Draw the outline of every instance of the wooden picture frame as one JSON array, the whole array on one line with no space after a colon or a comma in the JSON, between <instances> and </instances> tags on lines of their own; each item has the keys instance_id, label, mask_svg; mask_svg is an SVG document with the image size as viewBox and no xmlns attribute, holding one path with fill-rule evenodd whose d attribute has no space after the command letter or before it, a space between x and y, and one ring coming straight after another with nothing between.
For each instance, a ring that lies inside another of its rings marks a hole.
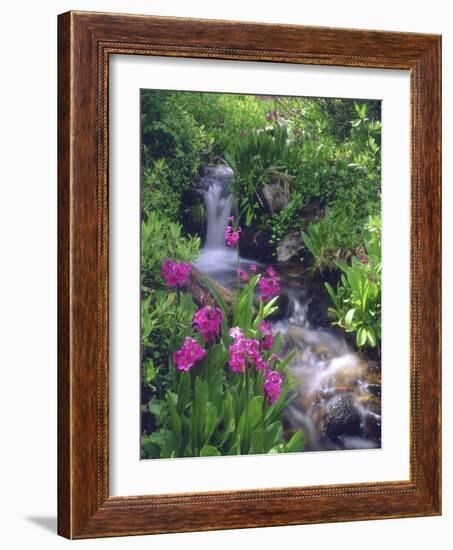
<instances>
[{"instance_id":1,"label":"wooden picture frame","mask_svg":"<svg viewBox=\"0 0 453 550\"><path fill-rule=\"evenodd\" d=\"M58 118L58 247L59 263L58 286L59 299L58 322L58 533L68 538L81 538L252 527L434 515L441 514L441 235L441 38L437 35L341 29L81 12L67 12L58 18ZM110 54L204 58L410 70L411 120L410 404L410 480L359 484L126 497L109 497L109 455L108 392L109 381L108 172L108 114L109 58Z\"/></svg>"}]
</instances>

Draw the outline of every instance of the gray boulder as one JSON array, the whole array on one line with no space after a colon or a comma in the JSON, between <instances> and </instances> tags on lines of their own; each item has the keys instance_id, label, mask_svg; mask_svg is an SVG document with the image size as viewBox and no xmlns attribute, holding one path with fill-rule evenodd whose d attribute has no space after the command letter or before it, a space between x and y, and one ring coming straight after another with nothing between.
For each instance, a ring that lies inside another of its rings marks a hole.
<instances>
[{"instance_id":1,"label":"gray boulder","mask_svg":"<svg viewBox=\"0 0 453 550\"><path fill-rule=\"evenodd\" d=\"M277 257L279 262L285 262L289 260L297 254L303 249L303 242L301 238L298 234L290 233L283 238L280 242L277 247Z\"/></svg>"}]
</instances>

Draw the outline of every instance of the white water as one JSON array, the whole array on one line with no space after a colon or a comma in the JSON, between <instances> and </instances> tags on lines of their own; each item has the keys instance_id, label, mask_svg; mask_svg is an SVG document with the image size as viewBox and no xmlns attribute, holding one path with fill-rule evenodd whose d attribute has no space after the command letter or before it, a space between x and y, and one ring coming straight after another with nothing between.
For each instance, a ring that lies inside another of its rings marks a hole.
<instances>
[{"instance_id":1,"label":"white water","mask_svg":"<svg viewBox=\"0 0 453 550\"><path fill-rule=\"evenodd\" d=\"M200 180L199 190L203 197L206 209L207 227L205 244L195 264L200 270L209 275L221 283L227 285L233 285L236 279L237 259L237 247L228 248L225 239L225 231L228 224L228 219L232 212L232 196L230 188L234 180L233 170L225 165L206 167L205 173ZM241 266L246 266L253 263L247 260L241 259Z\"/></svg>"},{"instance_id":2,"label":"white water","mask_svg":"<svg viewBox=\"0 0 453 550\"><path fill-rule=\"evenodd\" d=\"M230 187L234 180L234 175L232 170L228 166L221 165L207 168L205 174L200 181L199 188L203 196L205 204L207 219L207 232L206 236L205 249L215 250L226 249L224 233L228 223L228 218L231 214L232 198Z\"/></svg>"},{"instance_id":3,"label":"white water","mask_svg":"<svg viewBox=\"0 0 453 550\"><path fill-rule=\"evenodd\" d=\"M309 301L317 297L307 297L298 279L295 287L282 285L289 301L284 319L274 323L274 331L282 334L282 353L297 352L289 367L299 382L296 397L286 411L286 422L291 429L304 429L307 450L349 449L368 448L380 446L380 400L370 395L369 382L377 382L380 388L380 379L374 380L365 361L353 352L342 337L331 329L312 327L308 320ZM207 168L199 187L204 199L207 216L207 230L205 246L195 263L198 268L225 286L234 286L236 280L237 258L237 249L226 247L224 234L232 208L232 199L230 188L234 178L233 172L229 167L222 165ZM349 425L338 428L338 433L326 435L326 420L335 423L338 416L334 410L349 408ZM241 258L240 265L244 268L255 262ZM374 428L369 428L374 421Z\"/></svg>"}]
</instances>

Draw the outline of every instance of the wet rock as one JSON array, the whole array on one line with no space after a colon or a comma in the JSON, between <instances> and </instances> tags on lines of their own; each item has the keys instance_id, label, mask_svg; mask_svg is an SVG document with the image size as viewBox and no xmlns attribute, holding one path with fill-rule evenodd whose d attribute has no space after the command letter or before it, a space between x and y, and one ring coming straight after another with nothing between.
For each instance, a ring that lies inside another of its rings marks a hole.
<instances>
[{"instance_id":1,"label":"wet rock","mask_svg":"<svg viewBox=\"0 0 453 550\"><path fill-rule=\"evenodd\" d=\"M381 396L381 385L376 383L371 383L367 385L367 390L370 394L374 396L379 397Z\"/></svg>"},{"instance_id":2,"label":"wet rock","mask_svg":"<svg viewBox=\"0 0 453 550\"><path fill-rule=\"evenodd\" d=\"M351 396L340 396L332 401L327 410L323 425L323 430L326 436L332 439L336 439L341 436L346 435L352 436L361 434L361 416L357 406Z\"/></svg>"},{"instance_id":3,"label":"wet rock","mask_svg":"<svg viewBox=\"0 0 453 550\"><path fill-rule=\"evenodd\" d=\"M283 187L278 183L269 183L264 185L261 192L267 207L272 214L277 212L284 208L288 203L288 198Z\"/></svg>"},{"instance_id":4,"label":"wet rock","mask_svg":"<svg viewBox=\"0 0 453 550\"><path fill-rule=\"evenodd\" d=\"M275 261L273 254L273 247L270 243L271 235L269 231L261 228L244 228L239 242L240 254L242 258L250 258L259 263L269 264L270 262Z\"/></svg>"},{"instance_id":5,"label":"wet rock","mask_svg":"<svg viewBox=\"0 0 453 550\"><path fill-rule=\"evenodd\" d=\"M380 372L380 362L375 360L369 360L368 362L368 366L370 373L376 373Z\"/></svg>"},{"instance_id":6,"label":"wet rock","mask_svg":"<svg viewBox=\"0 0 453 550\"><path fill-rule=\"evenodd\" d=\"M380 443L381 439L381 417L379 414L375 414L371 412L367 412L365 419L364 433L368 435L372 439Z\"/></svg>"},{"instance_id":7,"label":"wet rock","mask_svg":"<svg viewBox=\"0 0 453 550\"><path fill-rule=\"evenodd\" d=\"M300 236L294 233L290 233L283 238L280 242L277 247L277 258L279 262L285 262L289 260L294 257L297 253L303 249L303 242Z\"/></svg>"}]
</instances>

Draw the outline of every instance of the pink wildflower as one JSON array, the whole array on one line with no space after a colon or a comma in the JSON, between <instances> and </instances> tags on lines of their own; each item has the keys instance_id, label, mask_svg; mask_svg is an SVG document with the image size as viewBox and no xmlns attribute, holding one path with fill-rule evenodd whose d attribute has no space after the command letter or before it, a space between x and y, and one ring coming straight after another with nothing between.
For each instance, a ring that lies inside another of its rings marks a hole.
<instances>
[{"instance_id":1,"label":"pink wildflower","mask_svg":"<svg viewBox=\"0 0 453 550\"><path fill-rule=\"evenodd\" d=\"M213 307L208 305L197 310L194 315L193 322L194 327L202 334L206 342L214 339L220 334L220 328L223 318L222 310L216 306Z\"/></svg>"},{"instance_id":2,"label":"pink wildflower","mask_svg":"<svg viewBox=\"0 0 453 550\"><path fill-rule=\"evenodd\" d=\"M270 300L279 294L281 289L278 280L277 276L269 276L271 277L262 276L258 282L260 288L261 296L261 300L266 302ZM275 271L271 268L267 268L272 270L273 274Z\"/></svg>"},{"instance_id":3,"label":"pink wildflower","mask_svg":"<svg viewBox=\"0 0 453 550\"><path fill-rule=\"evenodd\" d=\"M245 271L239 268L238 267L237 272L239 277L241 281L246 282L248 282L250 278L249 274Z\"/></svg>"},{"instance_id":4,"label":"pink wildflower","mask_svg":"<svg viewBox=\"0 0 453 550\"><path fill-rule=\"evenodd\" d=\"M369 260L363 255L359 255L359 260L366 265L370 264L369 263Z\"/></svg>"},{"instance_id":5,"label":"pink wildflower","mask_svg":"<svg viewBox=\"0 0 453 550\"><path fill-rule=\"evenodd\" d=\"M275 111L273 111L266 114L266 120L271 121L277 118L277 112Z\"/></svg>"},{"instance_id":6,"label":"pink wildflower","mask_svg":"<svg viewBox=\"0 0 453 550\"><path fill-rule=\"evenodd\" d=\"M229 333L230 337L234 338L235 340L237 339L244 338L244 334L242 330L238 327L234 327L230 329Z\"/></svg>"},{"instance_id":7,"label":"pink wildflower","mask_svg":"<svg viewBox=\"0 0 453 550\"><path fill-rule=\"evenodd\" d=\"M267 322L263 320L258 325L258 327L263 334L261 342L262 350L264 351L268 351L273 348L274 342L274 337L271 325Z\"/></svg>"},{"instance_id":8,"label":"pink wildflower","mask_svg":"<svg viewBox=\"0 0 453 550\"><path fill-rule=\"evenodd\" d=\"M173 353L173 360L178 370L185 371L189 371L192 366L198 361L202 359L207 352L192 338L186 337L181 348Z\"/></svg>"},{"instance_id":9,"label":"pink wildflower","mask_svg":"<svg viewBox=\"0 0 453 550\"><path fill-rule=\"evenodd\" d=\"M228 221L233 222L234 222L235 218L234 216L229 216Z\"/></svg>"},{"instance_id":10,"label":"pink wildflower","mask_svg":"<svg viewBox=\"0 0 453 550\"><path fill-rule=\"evenodd\" d=\"M283 381L283 376L279 372L275 371L268 371L266 374L264 384L263 386L268 398L269 404L271 404L278 400L280 396L281 392L281 388Z\"/></svg>"},{"instance_id":11,"label":"pink wildflower","mask_svg":"<svg viewBox=\"0 0 453 550\"><path fill-rule=\"evenodd\" d=\"M235 231L232 226L228 225L226 229L224 234L226 241L227 246L234 246L238 243L239 239L239 236L241 232L242 231L240 227L237 227Z\"/></svg>"},{"instance_id":12,"label":"pink wildflower","mask_svg":"<svg viewBox=\"0 0 453 550\"><path fill-rule=\"evenodd\" d=\"M246 339L242 331L239 327L235 327L230 330L230 336L234 337L234 342L230 345L229 350L230 355L229 364L230 367L233 372L244 372L247 362L247 361L258 370L266 369L266 364L259 352L259 341L255 339Z\"/></svg>"},{"instance_id":13,"label":"pink wildflower","mask_svg":"<svg viewBox=\"0 0 453 550\"><path fill-rule=\"evenodd\" d=\"M257 269L257 267L254 263L253 265L251 265L249 269L251 271L249 272L256 273Z\"/></svg>"},{"instance_id":14,"label":"pink wildflower","mask_svg":"<svg viewBox=\"0 0 453 550\"><path fill-rule=\"evenodd\" d=\"M272 278L276 278L277 274L275 270L270 266L268 266L266 270L266 273Z\"/></svg>"},{"instance_id":15,"label":"pink wildflower","mask_svg":"<svg viewBox=\"0 0 453 550\"><path fill-rule=\"evenodd\" d=\"M161 267L162 275L166 282L170 287L184 286L188 282L191 270L190 265L185 262L178 263L174 262L167 258L163 263Z\"/></svg>"}]
</instances>

